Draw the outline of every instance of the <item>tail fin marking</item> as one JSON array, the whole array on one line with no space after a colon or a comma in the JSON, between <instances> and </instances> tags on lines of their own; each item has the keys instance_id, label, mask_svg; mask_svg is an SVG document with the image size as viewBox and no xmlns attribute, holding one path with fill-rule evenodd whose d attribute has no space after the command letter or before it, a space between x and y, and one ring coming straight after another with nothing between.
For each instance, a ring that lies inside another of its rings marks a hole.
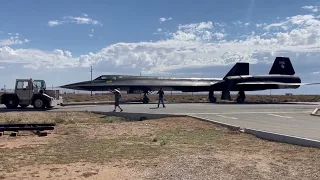
<instances>
[{"instance_id":1,"label":"tail fin marking","mask_svg":"<svg viewBox=\"0 0 320 180\"><path fill-rule=\"evenodd\" d=\"M295 71L290 60L290 58L286 57L276 57L272 67L271 68L269 74L273 74L288 75L294 75L295 73Z\"/></svg>"}]
</instances>

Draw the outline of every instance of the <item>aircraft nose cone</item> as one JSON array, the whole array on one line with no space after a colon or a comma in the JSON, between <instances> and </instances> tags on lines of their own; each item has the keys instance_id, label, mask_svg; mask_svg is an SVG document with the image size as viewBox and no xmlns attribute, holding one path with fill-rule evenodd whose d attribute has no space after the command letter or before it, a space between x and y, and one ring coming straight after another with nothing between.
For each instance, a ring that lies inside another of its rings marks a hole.
<instances>
[{"instance_id":1,"label":"aircraft nose cone","mask_svg":"<svg viewBox=\"0 0 320 180\"><path fill-rule=\"evenodd\" d=\"M59 86L59 88L69 88L69 86L67 85L62 85L64 86Z\"/></svg>"},{"instance_id":2,"label":"aircraft nose cone","mask_svg":"<svg viewBox=\"0 0 320 180\"><path fill-rule=\"evenodd\" d=\"M61 88L71 89L75 88L73 84L66 84L68 85L63 85L59 87Z\"/></svg>"},{"instance_id":3,"label":"aircraft nose cone","mask_svg":"<svg viewBox=\"0 0 320 180\"><path fill-rule=\"evenodd\" d=\"M84 86L88 85L88 81L83 81L85 82L80 82L64 85L60 86L60 88L71 89L76 90L80 90L84 88L82 87L86 87Z\"/></svg>"}]
</instances>

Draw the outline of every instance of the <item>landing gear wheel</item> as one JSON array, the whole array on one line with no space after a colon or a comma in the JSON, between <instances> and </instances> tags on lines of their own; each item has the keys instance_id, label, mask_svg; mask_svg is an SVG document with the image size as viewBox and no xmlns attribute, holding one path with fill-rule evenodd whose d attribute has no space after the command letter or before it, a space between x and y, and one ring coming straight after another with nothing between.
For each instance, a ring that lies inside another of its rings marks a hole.
<instances>
[{"instance_id":1,"label":"landing gear wheel","mask_svg":"<svg viewBox=\"0 0 320 180\"><path fill-rule=\"evenodd\" d=\"M215 92L211 91L209 93L209 99L210 103L216 103L217 100L215 96L214 98L214 93Z\"/></svg>"},{"instance_id":2,"label":"landing gear wheel","mask_svg":"<svg viewBox=\"0 0 320 180\"><path fill-rule=\"evenodd\" d=\"M246 98L245 93L244 91L239 91L238 96L236 100L237 100L237 103L244 103Z\"/></svg>"},{"instance_id":3,"label":"landing gear wheel","mask_svg":"<svg viewBox=\"0 0 320 180\"><path fill-rule=\"evenodd\" d=\"M147 92L144 92L143 99L142 100L143 104L148 104L149 102L149 98L147 96Z\"/></svg>"},{"instance_id":4,"label":"landing gear wheel","mask_svg":"<svg viewBox=\"0 0 320 180\"><path fill-rule=\"evenodd\" d=\"M149 98L145 96L143 99L143 104L148 104L149 102Z\"/></svg>"},{"instance_id":5,"label":"landing gear wheel","mask_svg":"<svg viewBox=\"0 0 320 180\"><path fill-rule=\"evenodd\" d=\"M33 105L35 109L44 109L45 108L45 104L43 100L41 99L37 99L34 101L34 105Z\"/></svg>"},{"instance_id":6,"label":"landing gear wheel","mask_svg":"<svg viewBox=\"0 0 320 180\"><path fill-rule=\"evenodd\" d=\"M237 97L237 103L244 103L244 98L240 97Z\"/></svg>"},{"instance_id":7,"label":"landing gear wheel","mask_svg":"<svg viewBox=\"0 0 320 180\"><path fill-rule=\"evenodd\" d=\"M231 98L230 91L222 91L221 98L222 100L226 100L231 101L232 99Z\"/></svg>"},{"instance_id":8,"label":"landing gear wheel","mask_svg":"<svg viewBox=\"0 0 320 180\"><path fill-rule=\"evenodd\" d=\"M18 107L18 103L19 103L17 99L12 98L10 99L9 99L5 105L8 109L13 109Z\"/></svg>"},{"instance_id":9,"label":"landing gear wheel","mask_svg":"<svg viewBox=\"0 0 320 180\"><path fill-rule=\"evenodd\" d=\"M211 97L210 99L210 103L216 103L216 99L217 101L216 97Z\"/></svg>"}]
</instances>

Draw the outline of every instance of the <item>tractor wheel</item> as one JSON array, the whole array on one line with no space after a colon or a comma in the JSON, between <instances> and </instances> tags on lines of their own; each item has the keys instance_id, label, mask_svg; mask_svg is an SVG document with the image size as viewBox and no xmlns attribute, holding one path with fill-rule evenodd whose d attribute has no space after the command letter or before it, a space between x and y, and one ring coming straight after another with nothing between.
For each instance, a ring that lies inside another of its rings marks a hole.
<instances>
[{"instance_id":1,"label":"tractor wheel","mask_svg":"<svg viewBox=\"0 0 320 180\"><path fill-rule=\"evenodd\" d=\"M29 106L30 105L20 105L21 108L25 108Z\"/></svg>"},{"instance_id":2,"label":"tractor wheel","mask_svg":"<svg viewBox=\"0 0 320 180\"><path fill-rule=\"evenodd\" d=\"M19 103L17 99L15 98L12 98L8 99L6 104L5 105L8 109L12 109L17 108Z\"/></svg>"},{"instance_id":3,"label":"tractor wheel","mask_svg":"<svg viewBox=\"0 0 320 180\"><path fill-rule=\"evenodd\" d=\"M45 108L45 104L44 100L43 100L39 98L35 100L33 105L35 109L44 109Z\"/></svg>"}]
</instances>

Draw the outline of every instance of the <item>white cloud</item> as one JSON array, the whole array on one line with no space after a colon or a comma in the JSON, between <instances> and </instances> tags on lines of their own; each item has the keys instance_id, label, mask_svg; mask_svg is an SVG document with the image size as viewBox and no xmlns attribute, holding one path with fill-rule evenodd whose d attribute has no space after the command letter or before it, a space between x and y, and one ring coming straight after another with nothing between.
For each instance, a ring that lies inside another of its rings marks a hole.
<instances>
[{"instance_id":1,"label":"white cloud","mask_svg":"<svg viewBox=\"0 0 320 180\"><path fill-rule=\"evenodd\" d=\"M207 22L195 23L183 25L179 25L178 28L178 30L174 33L169 34L174 40L185 41L210 41L212 38L213 34L211 30L213 29L213 23L209 21Z\"/></svg>"},{"instance_id":2,"label":"white cloud","mask_svg":"<svg viewBox=\"0 0 320 180\"><path fill-rule=\"evenodd\" d=\"M218 65L231 65L239 61L243 61L253 63L272 63L275 56L288 56L293 60L301 58L301 61L296 61L295 65L303 66L308 63L319 64L318 62L320 55L320 20L314 14L293 16L270 24L264 23L258 26L259 31L251 31L242 39L224 39L228 33L215 23L210 21L197 23L179 25L175 32L166 33L165 38L167 39L153 42L125 43L117 43L106 47L95 53L90 53L77 57L73 57L69 51L57 50L50 52L44 52L39 50L29 49L13 49L9 47L4 47L0 48L0 63L19 63L28 68L38 68L42 67L53 68L86 67L93 66L104 71L112 71L116 69L118 72L122 71L126 73L132 72L155 73L172 71L184 68L206 67ZM244 25L239 20L233 24Z\"/></svg>"},{"instance_id":3,"label":"white cloud","mask_svg":"<svg viewBox=\"0 0 320 180\"><path fill-rule=\"evenodd\" d=\"M313 12L317 12L320 11L320 6L303 6L302 8Z\"/></svg>"},{"instance_id":4,"label":"white cloud","mask_svg":"<svg viewBox=\"0 0 320 180\"><path fill-rule=\"evenodd\" d=\"M83 14L83 16L82 17L66 16L61 19L63 20L50 20L48 23L49 26L51 27L63 24L70 23L81 24L85 24L98 25L102 26L102 23L96 20L94 20L90 18L89 18L87 14Z\"/></svg>"},{"instance_id":5,"label":"white cloud","mask_svg":"<svg viewBox=\"0 0 320 180\"><path fill-rule=\"evenodd\" d=\"M49 21L48 24L50 27L56 26L60 24L61 24L63 23L57 20L51 20L53 21Z\"/></svg>"},{"instance_id":6,"label":"white cloud","mask_svg":"<svg viewBox=\"0 0 320 180\"><path fill-rule=\"evenodd\" d=\"M171 20L173 19L170 17L166 18L163 17L159 18L160 23Z\"/></svg>"},{"instance_id":7,"label":"white cloud","mask_svg":"<svg viewBox=\"0 0 320 180\"><path fill-rule=\"evenodd\" d=\"M30 40L26 39L25 40L21 40L19 36L19 33L15 33L16 36L12 36L5 39L0 39L0 47L3 46L10 46L15 45L22 44L30 42ZM12 35L12 33L7 33L10 34Z\"/></svg>"},{"instance_id":8,"label":"white cloud","mask_svg":"<svg viewBox=\"0 0 320 180\"><path fill-rule=\"evenodd\" d=\"M0 65L0 69L5 69L5 67L1 66Z\"/></svg>"},{"instance_id":9,"label":"white cloud","mask_svg":"<svg viewBox=\"0 0 320 180\"><path fill-rule=\"evenodd\" d=\"M268 25L265 23L260 23L256 24L256 27L262 27Z\"/></svg>"},{"instance_id":10,"label":"white cloud","mask_svg":"<svg viewBox=\"0 0 320 180\"><path fill-rule=\"evenodd\" d=\"M46 68L58 68L75 67L79 66L79 62L77 58L73 58L71 52L67 51L64 51L57 49L52 52L46 52L38 50L32 49L15 49L15 50L10 47L4 46L6 47L0 47L0 63L9 63L22 64L23 67L29 68L33 68L35 69L43 67Z\"/></svg>"},{"instance_id":11,"label":"white cloud","mask_svg":"<svg viewBox=\"0 0 320 180\"><path fill-rule=\"evenodd\" d=\"M93 37L93 34L89 34L90 37Z\"/></svg>"}]
</instances>

